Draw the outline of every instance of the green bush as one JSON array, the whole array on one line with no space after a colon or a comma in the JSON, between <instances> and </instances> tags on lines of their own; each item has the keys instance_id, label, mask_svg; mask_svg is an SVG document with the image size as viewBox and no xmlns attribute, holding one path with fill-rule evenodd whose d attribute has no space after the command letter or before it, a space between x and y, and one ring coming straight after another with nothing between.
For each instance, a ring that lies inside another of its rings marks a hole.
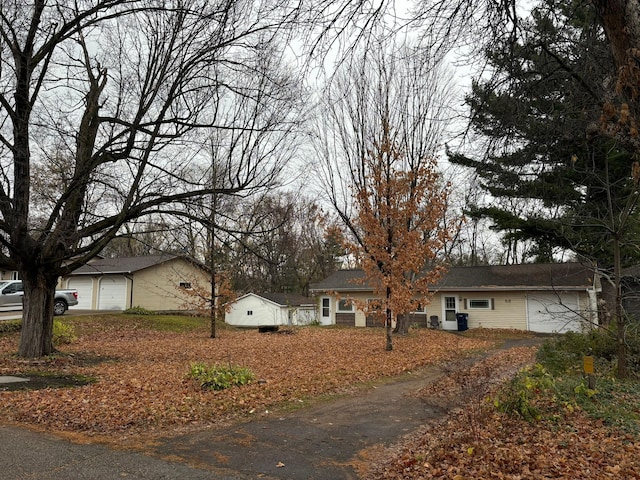
<instances>
[{"instance_id":1,"label":"green bush","mask_svg":"<svg viewBox=\"0 0 640 480\"><path fill-rule=\"evenodd\" d=\"M226 366L216 365L207 365L201 362L196 362L191 364L188 376L198 382L203 389L222 390L236 386L246 385L250 383L254 380L255 376L248 368L230 365Z\"/></svg>"},{"instance_id":2,"label":"green bush","mask_svg":"<svg viewBox=\"0 0 640 480\"><path fill-rule=\"evenodd\" d=\"M537 364L534 366L527 367L519 372L498 394L494 401L494 405L500 411L512 415L518 416L528 421L538 420L541 415L541 411L538 402L541 398L548 397L549 393L553 391L555 387L553 379L541 364Z\"/></svg>"},{"instance_id":3,"label":"green bush","mask_svg":"<svg viewBox=\"0 0 640 480\"><path fill-rule=\"evenodd\" d=\"M154 312L146 309L140 306L135 306L130 308L123 311L124 314L137 315L153 315L156 313Z\"/></svg>"},{"instance_id":4,"label":"green bush","mask_svg":"<svg viewBox=\"0 0 640 480\"><path fill-rule=\"evenodd\" d=\"M588 355L594 356L602 368L609 369L606 365L616 361L617 355L617 347L615 339L615 333L612 329L599 328L584 334L570 332L556 337L544 343L538 351L537 359L551 374L558 376L567 373L577 374L583 371L583 356ZM630 355L631 359L635 358L633 352L638 351L637 347L633 347L634 344L639 345L638 340L633 341L633 337L637 335L629 335Z\"/></svg>"},{"instance_id":5,"label":"green bush","mask_svg":"<svg viewBox=\"0 0 640 480\"><path fill-rule=\"evenodd\" d=\"M76 340L75 329L72 325L56 320L54 320L53 327L53 341L54 345L70 344Z\"/></svg>"},{"instance_id":6,"label":"green bush","mask_svg":"<svg viewBox=\"0 0 640 480\"><path fill-rule=\"evenodd\" d=\"M0 334L10 333L20 331L22 325L22 321L18 319L19 320L12 320L0 321Z\"/></svg>"}]
</instances>

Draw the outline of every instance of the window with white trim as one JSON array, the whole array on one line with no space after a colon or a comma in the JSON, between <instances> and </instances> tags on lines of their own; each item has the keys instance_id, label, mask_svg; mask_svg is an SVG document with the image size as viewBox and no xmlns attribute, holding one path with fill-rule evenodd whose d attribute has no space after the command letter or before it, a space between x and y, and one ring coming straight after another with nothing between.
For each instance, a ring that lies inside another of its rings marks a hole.
<instances>
[{"instance_id":1,"label":"window with white trim","mask_svg":"<svg viewBox=\"0 0 640 480\"><path fill-rule=\"evenodd\" d=\"M351 301L346 299L342 299L338 301L337 310L339 312L353 312L353 305Z\"/></svg>"},{"instance_id":2,"label":"window with white trim","mask_svg":"<svg viewBox=\"0 0 640 480\"><path fill-rule=\"evenodd\" d=\"M330 299L328 298L322 298L322 316L325 317L329 317L330 315Z\"/></svg>"},{"instance_id":3,"label":"window with white trim","mask_svg":"<svg viewBox=\"0 0 640 480\"><path fill-rule=\"evenodd\" d=\"M491 301L488 299L470 299L468 300L469 304L469 309L490 309L491 307Z\"/></svg>"}]
</instances>

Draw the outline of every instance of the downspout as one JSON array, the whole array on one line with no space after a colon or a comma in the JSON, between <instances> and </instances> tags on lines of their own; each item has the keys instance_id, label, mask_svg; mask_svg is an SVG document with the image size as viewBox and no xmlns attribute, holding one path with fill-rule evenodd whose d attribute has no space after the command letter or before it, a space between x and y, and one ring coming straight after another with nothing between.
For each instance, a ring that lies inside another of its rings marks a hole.
<instances>
[{"instance_id":1,"label":"downspout","mask_svg":"<svg viewBox=\"0 0 640 480\"><path fill-rule=\"evenodd\" d=\"M128 304L130 305L125 305L125 310L128 308L133 308L133 286L134 288L133 276L130 274L125 274L125 278L130 281L130 286L131 284L129 299Z\"/></svg>"}]
</instances>

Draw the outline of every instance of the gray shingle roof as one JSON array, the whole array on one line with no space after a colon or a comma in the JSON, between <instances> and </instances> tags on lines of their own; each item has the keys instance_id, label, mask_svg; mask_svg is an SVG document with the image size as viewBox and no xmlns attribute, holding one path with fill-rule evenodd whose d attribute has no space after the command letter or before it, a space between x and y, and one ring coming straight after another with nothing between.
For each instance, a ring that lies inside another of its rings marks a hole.
<instances>
[{"instance_id":1,"label":"gray shingle roof","mask_svg":"<svg viewBox=\"0 0 640 480\"><path fill-rule=\"evenodd\" d=\"M477 290L498 289L502 290L527 289L531 290L549 288L571 290L584 290L593 286L594 275L592 270L579 263L563 263L561 264L529 264L494 266L451 267L445 275L437 284L433 285L433 289L444 290ZM360 270L341 270L331 275L322 281L312 285L310 290L314 292L329 291L371 291L370 287L359 282L364 278L364 272Z\"/></svg>"},{"instance_id":2,"label":"gray shingle roof","mask_svg":"<svg viewBox=\"0 0 640 480\"><path fill-rule=\"evenodd\" d=\"M281 306L292 306L315 305L315 301L311 298L296 294L284 293L255 293L255 294Z\"/></svg>"},{"instance_id":3,"label":"gray shingle roof","mask_svg":"<svg viewBox=\"0 0 640 480\"><path fill-rule=\"evenodd\" d=\"M71 275L109 274L121 273L119 274L132 273L166 262L178 257L171 255L151 255L149 256L129 257L107 258L96 259L80 267L72 272Z\"/></svg>"}]
</instances>

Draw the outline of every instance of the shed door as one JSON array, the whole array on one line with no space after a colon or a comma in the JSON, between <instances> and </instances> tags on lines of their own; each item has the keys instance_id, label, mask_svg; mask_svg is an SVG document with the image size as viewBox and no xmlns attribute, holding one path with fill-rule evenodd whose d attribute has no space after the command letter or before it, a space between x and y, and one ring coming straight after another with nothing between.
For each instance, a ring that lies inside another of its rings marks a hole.
<instances>
[{"instance_id":1,"label":"shed door","mask_svg":"<svg viewBox=\"0 0 640 480\"><path fill-rule=\"evenodd\" d=\"M67 284L69 289L76 289L78 292L78 305L69 308L82 309L92 309L93 291L93 278L70 278Z\"/></svg>"},{"instance_id":2,"label":"shed door","mask_svg":"<svg viewBox=\"0 0 640 480\"><path fill-rule=\"evenodd\" d=\"M554 293L534 292L528 294L527 301L527 311L530 331L542 333L564 333L570 331L581 331L580 313L578 303L578 293Z\"/></svg>"},{"instance_id":3,"label":"shed door","mask_svg":"<svg viewBox=\"0 0 640 480\"><path fill-rule=\"evenodd\" d=\"M98 309L103 310L124 310L127 308L126 303L126 279L123 277L103 277L100 281L98 304Z\"/></svg>"}]
</instances>

